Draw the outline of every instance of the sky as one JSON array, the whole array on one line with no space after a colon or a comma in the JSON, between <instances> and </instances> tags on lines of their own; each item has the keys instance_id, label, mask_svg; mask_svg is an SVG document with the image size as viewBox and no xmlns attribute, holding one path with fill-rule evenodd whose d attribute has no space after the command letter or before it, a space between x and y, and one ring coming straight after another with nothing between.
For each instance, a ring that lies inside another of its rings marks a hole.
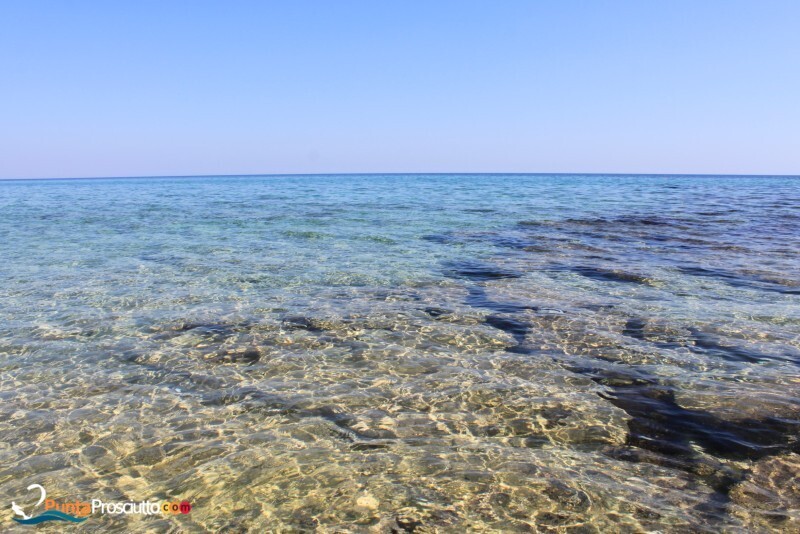
<instances>
[{"instance_id":1,"label":"sky","mask_svg":"<svg viewBox=\"0 0 800 534\"><path fill-rule=\"evenodd\" d=\"M545 1L351 0L219 1L79 1L0 0L0 178L306 173L447 172L793 174L800 174L800 5L796 0Z\"/></svg>"}]
</instances>

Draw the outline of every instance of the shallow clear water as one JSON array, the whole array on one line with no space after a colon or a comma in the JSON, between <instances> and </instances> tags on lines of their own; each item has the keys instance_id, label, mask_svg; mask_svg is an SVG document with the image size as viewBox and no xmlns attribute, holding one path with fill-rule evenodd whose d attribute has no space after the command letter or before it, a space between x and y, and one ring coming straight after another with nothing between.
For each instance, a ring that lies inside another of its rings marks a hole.
<instances>
[{"instance_id":1,"label":"shallow clear water","mask_svg":"<svg viewBox=\"0 0 800 534\"><path fill-rule=\"evenodd\" d=\"M643 176L379 175L365 176L221 177L0 182L0 503L34 504L24 488L36 482L63 500L190 500L192 514L162 518L93 517L80 527L87 531L173 530L397 531L780 531L800 528L800 257L800 179L782 177L651 177Z\"/></svg>"}]
</instances>

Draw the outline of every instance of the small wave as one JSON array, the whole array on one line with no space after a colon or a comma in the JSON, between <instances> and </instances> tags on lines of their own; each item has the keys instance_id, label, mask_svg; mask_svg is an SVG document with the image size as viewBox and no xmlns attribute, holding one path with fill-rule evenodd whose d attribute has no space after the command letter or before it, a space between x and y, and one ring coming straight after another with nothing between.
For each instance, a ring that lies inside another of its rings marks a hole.
<instances>
[{"instance_id":1,"label":"small wave","mask_svg":"<svg viewBox=\"0 0 800 534\"><path fill-rule=\"evenodd\" d=\"M305 239L322 239L327 238L332 236L321 232L309 231L292 230L282 231L282 234L287 237Z\"/></svg>"}]
</instances>

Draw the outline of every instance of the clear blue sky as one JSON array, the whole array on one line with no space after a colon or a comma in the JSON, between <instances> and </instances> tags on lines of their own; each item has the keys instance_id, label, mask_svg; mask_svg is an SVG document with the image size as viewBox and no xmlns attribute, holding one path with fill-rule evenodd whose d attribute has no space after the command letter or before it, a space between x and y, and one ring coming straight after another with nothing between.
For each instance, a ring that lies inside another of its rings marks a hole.
<instances>
[{"instance_id":1,"label":"clear blue sky","mask_svg":"<svg viewBox=\"0 0 800 534\"><path fill-rule=\"evenodd\" d=\"M343 172L603 172L800 174L800 0L540 1L343 1L113 1L109 2L0 0L0 177L34 177Z\"/></svg>"}]
</instances>

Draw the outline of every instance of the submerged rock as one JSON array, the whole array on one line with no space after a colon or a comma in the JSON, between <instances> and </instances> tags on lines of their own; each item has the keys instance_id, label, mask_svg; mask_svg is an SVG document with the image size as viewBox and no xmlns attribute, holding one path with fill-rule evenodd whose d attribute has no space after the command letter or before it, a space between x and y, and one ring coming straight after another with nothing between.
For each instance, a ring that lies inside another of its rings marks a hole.
<instances>
[{"instance_id":1,"label":"submerged rock","mask_svg":"<svg viewBox=\"0 0 800 534\"><path fill-rule=\"evenodd\" d=\"M475 281L484 281L508 278L520 278L522 273L502 266L490 263L475 261L461 261L450 263L445 271L446 276L457 278L462 278Z\"/></svg>"},{"instance_id":2,"label":"submerged rock","mask_svg":"<svg viewBox=\"0 0 800 534\"><path fill-rule=\"evenodd\" d=\"M778 530L785 532L800 532L800 454L789 454L781 456L766 458L756 462L746 479L733 487L730 492L731 504L731 513L741 518L751 531Z\"/></svg>"}]
</instances>

